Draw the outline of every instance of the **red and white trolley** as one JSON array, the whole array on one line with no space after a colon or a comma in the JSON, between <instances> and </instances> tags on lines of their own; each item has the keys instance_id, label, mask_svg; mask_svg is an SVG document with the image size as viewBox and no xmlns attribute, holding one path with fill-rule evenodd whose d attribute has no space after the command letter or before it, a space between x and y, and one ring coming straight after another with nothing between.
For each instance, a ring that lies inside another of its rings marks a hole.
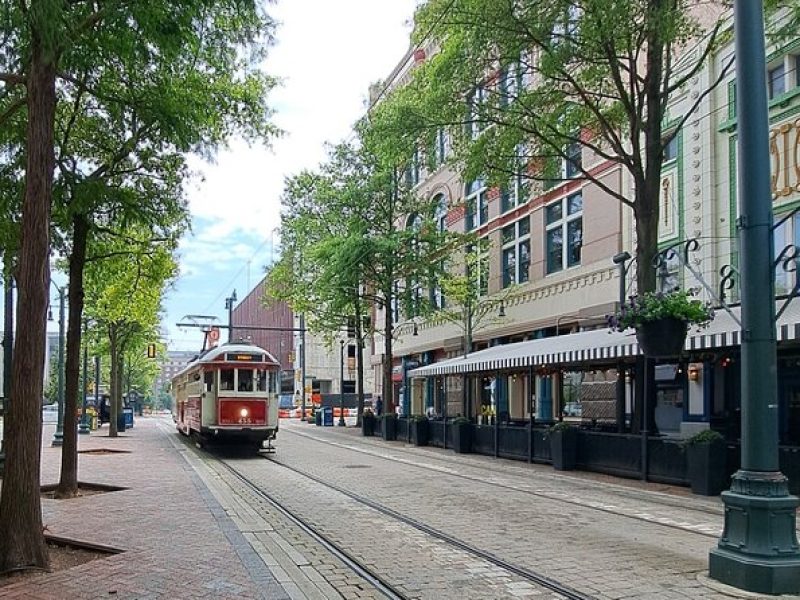
<instances>
[{"instance_id":1,"label":"red and white trolley","mask_svg":"<svg viewBox=\"0 0 800 600\"><path fill-rule=\"evenodd\" d=\"M177 428L181 433L196 437L200 443L213 443L249 446L257 450L262 448L264 442L275 438L278 428L278 393L280 364L269 352L253 344L236 343L221 345L199 356L173 378L172 383Z\"/></svg>"}]
</instances>

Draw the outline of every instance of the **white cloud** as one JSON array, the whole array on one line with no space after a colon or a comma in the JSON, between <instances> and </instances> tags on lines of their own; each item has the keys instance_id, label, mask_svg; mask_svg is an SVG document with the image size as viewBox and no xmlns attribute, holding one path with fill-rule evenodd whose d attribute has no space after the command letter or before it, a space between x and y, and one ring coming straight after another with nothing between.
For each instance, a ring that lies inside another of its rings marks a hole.
<instances>
[{"instance_id":1,"label":"white cloud","mask_svg":"<svg viewBox=\"0 0 800 600\"><path fill-rule=\"evenodd\" d=\"M408 49L409 22L417 0L284 0L267 8L280 23L276 43L264 65L267 72L283 80L283 85L272 93L269 104L277 111L273 122L287 133L273 142L271 151L235 140L210 164L193 157L191 167L203 174L189 186L190 209L195 220L193 232L180 245L181 274L167 302L168 322L173 338L185 341L186 335L173 330L173 324L185 314L209 311L226 321L222 300L236 287L240 299L262 278L263 266L272 260L271 233L280 225L280 198L286 178L305 168L315 168L324 158L324 143L338 141L348 136L354 123L365 111L369 83L386 78Z\"/></svg>"}]
</instances>

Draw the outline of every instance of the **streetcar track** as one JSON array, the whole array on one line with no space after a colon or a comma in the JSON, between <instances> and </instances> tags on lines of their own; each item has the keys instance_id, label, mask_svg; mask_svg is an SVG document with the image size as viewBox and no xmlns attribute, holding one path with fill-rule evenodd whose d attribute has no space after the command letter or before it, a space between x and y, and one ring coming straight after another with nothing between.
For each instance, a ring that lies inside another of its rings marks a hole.
<instances>
[{"instance_id":1,"label":"streetcar track","mask_svg":"<svg viewBox=\"0 0 800 600\"><path fill-rule=\"evenodd\" d=\"M376 451L361 449L357 447L323 439L304 433L285 429L293 434L325 444L344 449L354 451L391 462L397 462L414 467L445 474L486 485L517 492L597 511L650 524L660 525L666 527L715 539L719 539L719 533L700 529L697 525L679 523L644 512L636 513L623 512L620 508L613 505L604 505L584 500L576 500L551 492L524 489L508 484L483 479L455 471L456 470L418 463L410 460L385 455ZM700 507L691 507L690 510L722 518L722 514ZM676 506L653 499L653 503L676 508ZM473 467L485 470L490 468L476 465Z\"/></svg>"},{"instance_id":2,"label":"streetcar track","mask_svg":"<svg viewBox=\"0 0 800 600\"><path fill-rule=\"evenodd\" d=\"M301 470L275 459L274 455L265 455L264 458L272 463L326 487L378 512L401 522L430 536L469 554L478 557L522 578L562 595L569 600L595 600L594 597L583 593L524 567L508 562L501 558L422 522L339 486L329 483L314 475Z\"/></svg>"}]
</instances>

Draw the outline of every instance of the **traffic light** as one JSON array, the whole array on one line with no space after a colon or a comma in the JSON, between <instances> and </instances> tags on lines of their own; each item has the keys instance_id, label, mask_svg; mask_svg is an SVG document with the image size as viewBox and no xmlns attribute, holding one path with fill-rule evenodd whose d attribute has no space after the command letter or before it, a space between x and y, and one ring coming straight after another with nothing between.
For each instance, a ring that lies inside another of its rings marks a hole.
<instances>
[{"instance_id":1,"label":"traffic light","mask_svg":"<svg viewBox=\"0 0 800 600\"><path fill-rule=\"evenodd\" d=\"M151 359L156 358L156 343L152 343L147 345L147 358Z\"/></svg>"}]
</instances>

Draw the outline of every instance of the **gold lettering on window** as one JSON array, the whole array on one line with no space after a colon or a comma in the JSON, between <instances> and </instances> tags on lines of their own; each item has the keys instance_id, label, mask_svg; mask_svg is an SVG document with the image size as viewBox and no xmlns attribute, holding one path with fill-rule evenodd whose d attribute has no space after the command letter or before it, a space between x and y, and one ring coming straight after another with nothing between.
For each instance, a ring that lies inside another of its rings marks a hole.
<instances>
[{"instance_id":1,"label":"gold lettering on window","mask_svg":"<svg viewBox=\"0 0 800 600\"><path fill-rule=\"evenodd\" d=\"M667 227L669 220L670 198L669 187L670 189L670 179L665 177L662 181L663 197L663 210L662 210L664 226Z\"/></svg>"}]
</instances>

